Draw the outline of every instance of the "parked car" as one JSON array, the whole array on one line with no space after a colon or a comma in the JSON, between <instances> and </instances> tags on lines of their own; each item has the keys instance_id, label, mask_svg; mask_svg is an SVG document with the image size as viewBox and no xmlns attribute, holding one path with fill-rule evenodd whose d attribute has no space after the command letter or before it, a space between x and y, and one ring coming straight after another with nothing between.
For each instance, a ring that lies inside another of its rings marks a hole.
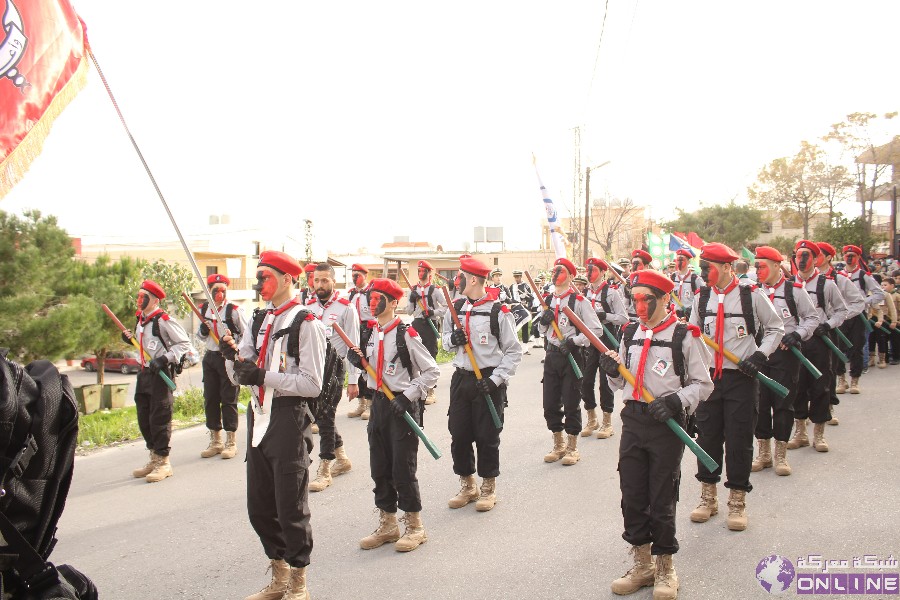
<instances>
[{"instance_id":1,"label":"parked car","mask_svg":"<svg viewBox=\"0 0 900 600\"><path fill-rule=\"evenodd\" d=\"M104 363L104 371L117 371L125 374L132 373L136 373L140 371L140 363L136 352L122 351L115 351L107 353ZM97 360L96 355L82 359L81 367L90 372L97 371Z\"/></svg>"}]
</instances>

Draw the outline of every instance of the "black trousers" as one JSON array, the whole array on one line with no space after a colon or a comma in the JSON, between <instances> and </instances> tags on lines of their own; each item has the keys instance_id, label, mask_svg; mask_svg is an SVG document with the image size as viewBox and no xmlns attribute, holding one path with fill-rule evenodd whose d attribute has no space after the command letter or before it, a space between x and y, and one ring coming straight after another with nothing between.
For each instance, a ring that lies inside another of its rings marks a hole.
<instances>
[{"instance_id":1,"label":"black trousers","mask_svg":"<svg viewBox=\"0 0 900 600\"><path fill-rule=\"evenodd\" d=\"M863 347L866 342L865 329L865 325L861 320L859 316L846 320L840 327L841 330L852 343L852 347L844 351L850 360L849 375L854 378L858 378L861 376L863 367ZM846 370L842 363L839 367L838 374L844 374Z\"/></svg>"},{"instance_id":2,"label":"black trousers","mask_svg":"<svg viewBox=\"0 0 900 600\"><path fill-rule=\"evenodd\" d=\"M134 398L135 402L139 429L146 443L147 448L160 456L168 456L170 452L171 428L174 401L172 393L160 376L145 368L138 373ZM171 379L171 369L168 373Z\"/></svg>"},{"instance_id":3,"label":"black trousers","mask_svg":"<svg viewBox=\"0 0 900 600\"><path fill-rule=\"evenodd\" d=\"M830 353L832 373L835 375L840 374L844 374L846 370L842 361L829 349ZM836 376L832 376L828 384L829 389L830 405L838 405L840 402L836 393ZM834 330L828 333L830 339L839 349L844 347Z\"/></svg>"},{"instance_id":4,"label":"black trousers","mask_svg":"<svg viewBox=\"0 0 900 600\"><path fill-rule=\"evenodd\" d=\"M529 342L530 336L530 330L532 326L532 322L525 322L521 328L522 332L522 342L526 344Z\"/></svg>"},{"instance_id":5,"label":"black trousers","mask_svg":"<svg viewBox=\"0 0 900 600\"><path fill-rule=\"evenodd\" d=\"M482 477L496 477L500 475L499 459L500 435L502 429L497 429L491 417L484 394L476 388L476 378L473 372L457 368L451 379L450 390L450 403L448 413L448 426L451 437L451 451L454 473L461 476L469 476L476 472ZM507 386L503 385L493 392L491 396L496 411L502 423L507 396ZM483 377L489 377L493 370L489 368L481 370Z\"/></svg>"},{"instance_id":6,"label":"black trousers","mask_svg":"<svg viewBox=\"0 0 900 600\"><path fill-rule=\"evenodd\" d=\"M553 432L564 431L568 434L579 435L582 427L580 385L567 357L551 344L545 344L546 352L543 374L543 410L548 429ZM573 353L577 360L580 358Z\"/></svg>"},{"instance_id":7,"label":"black trousers","mask_svg":"<svg viewBox=\"0 0 900 600\"><path fill-rule=\"evenodd\" d=\"M319 459L335 460L335 449L344 445L336 426L336 413L337 407L343 394L343 387L337 387L334 396L320 402L315 418L316 423L319 428ZM342 384L344 376L344 368L340 366L337 373L338 379Z\"/></svg>"},{"instance_id":8,"label":"black trousers","mask_svg":"<svg viewBox=\"0 0 900 600\"><path fill-rule=\"evenodd\" d=\"M236 432L238 425L238 414L237 401L240 388L232 383L228 377L225 368L225 361L221 352L207 350L202 362L206 423L208 429L216 431L224 430L230 432Z\"/></svg>"},{"instance_id":9,"label":"black trousers","mask_svg":"<svg viewBox=\"0 0 900 600\"><path fill-rule=\"evenodd\" d=\"M538 339L541 337L539 329L537 326L537 321L540 315L540 311L532 311L531 335L534 339Z\"/></svg>"},{"instance_id":10,"label":"black trousers","mask_svg":"<svg viewBox=\"0 0 900 600\"><path fill-rule=\"evenodd\" d=\"M419 439L413 432L403 418L394 415L389 405L390 400L379 390L374 395L367 430L370 453L370 472L375 485L374 490L376 507L390 513L397 512L398 507L405 512L420 512L422 508L420 492L416 473ZM414 413L413 418L420 422L420 402L413 402Z\"/></svg>"},{"instance_id":11,"label":"black trousers","mask_svg":"<svg viewBox=\"0 0 900 600\"><path fill-rule=\"evenodd\" d=\"M814 423L823 423L830 420L831 390L830 382L835 378L832 369L832 352L820 337L814 335L808 340L803 343L802 352L823 374L821 378L815 380L806 368L801 370L797 387L798 391L794 404L795 419L810 419Z\"/></svg>"},{"instance_id":12,"label":"black trousers","mask_svg":"<svg viewBox=\"0 0 900 600\"><path fill-rule=\"evenodd\" d=\"M754 432L756 423L759 391L758 381L743 374L735 369L724 369L720 379L714 379L714 390L707 400L700 403L695 413L698 432L697 442L720 467L711 473L698 459L698 471L696 478L703 483L719 483L723 469L723 449L726 475L725 487L749 492L753 489L749 479L753 453Z\"/></svg>"},{"instance_id":13,"label":"black trousers","mask_svg":"<svg viewBox=\"0 0 900 600\"><path fill-rule=\"evenodd\" d=\"M359 397L365 398L371 400L372 396L372 390L369 389L367 383L367 375L364 371L359 377L357 385L359 390Z\"/></svg>"},{"instance_id":14,"label":"black trousers","mask_svg":"<svg viewBox=\"0 0 900 600\"><path fill-rule=\"evenodd\" d=\"M592 346L584 349L584 356L583 378L581 382L581 395L584 401L584 405L587 410L596 409L597 405L594 385L599 376L598 386L600 393L600 405L603 413L612 413L614 409L614 395L605 372L599 370L599 362L600 352Z\"/></svg>"},{"instance_id":15,"label":"black trousers","mask_svg":"<svg viewBox=\"0 0 900 600\"><path fill-rule=\"evenodd\" d=\"M417 333L419 334L421 340L433 358L437 356L438 348L437 337L427 319L421 317L417 317L412 321L412 325ZM436 322L432 320L432 323L437 327Z\"/></svg>"},{"instance_id":16,"label":"black trousers","mask_svg":"<svg viewBox=\"0 0 900 600\"><path fill-rule=\"evenodd\" d=\"M870 355L877 348L878 353L883 354L887 354L888 344L888 335L879 329L875 329L869 337L869 347Z\"/></svg>"},{"instance_id":17,"label":"black trousers","mask_svg":"<svg viewBox=\"0 0 900 600\"><path fill-rule=\"evenodd\" d=\"M292 567L303 567L309 564L313 545L308 496L310 453L313 447L310 416L303 398L289 397L272 398L271 418L268 429L257 447L251 447L254 417L254 410L248 410L247 475L247 504L250 523L260 539L267 557L274 560L283 559Z\"/></svg>"},{"instance_id":18,"label":"black trousers","mask_svg":"<svg viewBox=\"0 0 900 600\"><path fill-rule=\"evenodd\" d=\"M789 391L788 396L784 399L764 385L759 387L759 413L755 433L756 439L770 439L774 437L776 441L788 442L793 425L794 411L793 407L798 388L798 382L801 370L806 370L794 354L789 350L778 349L769 356L768 364L761 370L767 376L786 387Z\"/></svg>"},{"instance_id":19,"label":"black trousers","mask_svg":"<svg viewBox=\"0 0 900 600\"><path fill-rule=\"evenodd\" d=\"M621 505L624 523L623 539L630 544L637 546L652 542L651 555L675 554L680 547L676 538L675 515L681 476L680 466L685 446L665 423L660 423L649 414L648 405L642 402L627 401L620 414L623 423L620 441L618 470L622 495ZM683 428L686 422L683 413L675 418Z\"/></svg>"}]
</instances>

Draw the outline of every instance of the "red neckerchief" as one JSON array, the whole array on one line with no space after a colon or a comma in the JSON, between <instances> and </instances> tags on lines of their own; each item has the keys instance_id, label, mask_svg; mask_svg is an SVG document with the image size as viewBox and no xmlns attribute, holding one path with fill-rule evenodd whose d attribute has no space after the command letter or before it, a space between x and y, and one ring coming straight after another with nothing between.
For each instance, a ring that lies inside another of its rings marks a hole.
<instances>
[{"instance_id":1,"label":"red neckerchief","mask_svg":"<svg viewBox=\"0 0 900 600\"><path fill-rule=\"evenodd\" d=\"M326 304L322 305L322 310L321 314L319 314L317 318L320 320L322 319L326 311L335 300L339 297L339 294L336 290L330 300ZM321 305L321 301L317 298L316 299Z\"/></svg>"},{"instance_id":2,"label":"red neckerchief","mask_svg":"<svg viewBox=\"0 0 900 600\"><path fill-rule=\"evenodd\" d=\"M669 313L667 317L662 323L651 329L642 324L640 326L640 332L651 332L648 334L645 333L645 337L638 366L638 370L635 379L635 383L632 396L633 400L640 400L642 395L646 361L653 335L662 331L670 326L678 320L674 313Z\"/></svg>"},{"instance_id":3,"label":"red neckerchief","mask_svg":"<svg viewBox=\"0 0 900 600\"><path fill-rule=\"evenodd\" d=\"M140 350L139 354L142 368L145 367L145 352L143 342L144 332L144 328L147 323L149 323L153 316L157 314L158 312L162 312L161 308L157 307L155 310L148 315L141 314L140 322L141 326L141 333L139 339Z\"/></svg>"},{"instance_id":4,"label":"red neckerchief","mask_svg":"<svg viewBox=\"0 0 900 600\"><path fill-rule=\"evenodd\" d=\"M376 385L376 390L381 390L382 384L384 365L384 335L396 328L400 321L399 317L395 317L387 326L383 328L379 324L376 329L378 336L378 349L377 362Z\"/></svg>"},{"instance_id":5,"label":"red neckerchief","mask_svg":"<svg viewBox=\"0 0 900 600\"><path fill-rule=\"evenodd\" d=\"M715 340L718 345L718 349L715 354L715 363L714 378L718 379L721 378L723 368L724 360L724 297L739 285L738 279L734 278L730 284L722 291L717 286L712 287L721 298L718 299Z\"/></svg>"},{"instance_id":6,"label":"red neckerchief","mask_svg":"<svg viewBox=\"0 0 900 600\"><path fill-rule=\"evenodd\" d=\"M796 275L796 279L804 285L809 281L814 279L820 274L817 267L813 269L812 273L808 279L803 279L802 275L799 271Z\"/></svg>"},{"instance_id":7,"label":"red neckerchief","mask_svg":"<svg viewBox=\"0 0 900 600\"><path fill-rule=\"evenodd\" d=\"M355 294L355 305L358 316L362 319L362 314L360 305L360 301L364 296L364 291L358 288L354 288L351 293Z\"/></svg>"},{"instance_id":8,"label":"red neckerchief","mask_svg":"<svg viewBox=\"0 0 900 600\"><path fill-rule=\"evenodd\" d=\"M590 300L592 308L594 308L596 299L600 294L604 288L608 285L608 281L604 281L596 290L591 289L592 294Z\"/></svg>"},{"instance_id":9,"label":"red neckerchief","mask_svg":"<svg viewBox=\"0 0 900 600\"><path fill-rule=\"evenodd\" d=\"M683 279L681 275L677 270L675 273L675 281L678 285L679 289L677 294L679 299L683 299L683 284L687 282L693 271L689 270Z\"/></svg>"},{"instance_id":10,"label":"red neckerchief","mask_svg":"<svg viewBox=\"0 0 900 600\"><path fill-rule=\"evenodd\" d=\"M768 291L769 301L774 303L774 295L777 290L786 280L783 274L780 279L774 286L770 286L763 284ZM787 294L787 292L784 293Z\"/></svg>"},{"instance_id":11,"label":"red neckerchief","mask_svg":"<svg viewBox=\"0 0 900 600\"><path fill-rule=\"evenodd\" d=\"M467 298L467 303L471 305L471 308L475 308L487 302L492 300L492 298L489 294L485 294L482 298L474 302L470 299ZM471 310L465 312L465 331L467 338L471 340L469 324L469 321Z\"/></svg>"},{"instance_id":12,"label":"red neckerchief","mask_svg":"<svg viewBox=\"0 0 900 600\"><path fill-rule=\"evenodd\" d=\"M557 299L557 303L554 309L554 321L558 324L559 318L559 311L562 300L569 296L573 291L570 287L563 295L559 296L554 292L552 297ZM554 327L553 336L556 337L556 330Z\"/></svg>"},{"instance_id":13,"label":"red neckerchief","mask_svg":"<svg viewBox=\"0 0 900 600\"><path fill-rule=\"evenodd\" d=\"M429 317L428 304L425 294L426 294L428 289L432 284L432 280L430 278L423 287L420 283L416 285L416 290L419 294L422 300L421 303L421 307L423 311L423 317Z\"/></svg>"},{"instance_id":14,"label":"red neckerchief","mask_svg":"<svg viewBox=\"0 0 900 600\"><path fill-rule=\"evenodd\" d=\"M256 363L258 368L265 368L266 355L271 332L274 322L274 318L267 326L265 332L263 341L260 349L260 353ZM283 313L296 305L300 304L300 300L295 297L278 309L267 309L267 313L277 316ZM259 386L259 404L262 408L265 398L265 390L264 386Z\"/></svg>"}]
</instances>

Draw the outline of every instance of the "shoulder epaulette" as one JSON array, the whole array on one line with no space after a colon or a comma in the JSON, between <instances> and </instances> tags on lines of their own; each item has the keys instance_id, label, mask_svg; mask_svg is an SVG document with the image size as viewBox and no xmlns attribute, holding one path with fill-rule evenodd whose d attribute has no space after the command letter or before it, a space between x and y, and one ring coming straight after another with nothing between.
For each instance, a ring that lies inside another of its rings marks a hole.
<instances>
[{"instance_id":1,"label":"shoulder epaulette","mask_svg":"<svg viewBox=\"0 0 900 600\"><path fill-rule=\"evenodd\" d=\"M339 298L338 301L341 304L348 306L350 305L350 301L348 299L344 298Z\"/></svg>"},{"instance_id":2,"label":"shoulder epaulette","mask_svg":"<svg viewBox=\"0 0 900 600\"><path fill-rule=\"evenodd\" d=\"M135 313L135 317L140 317L142 312L141 310L137 310Z\"/></svg>"},{"instance_id":3,"label":"shoulder epaulette","mask_svg":"<svg viewBox=\"0 0 900 600\"><path fill-rule=\"evenodd\" d=\"M585 297L583 295L579 294L577 294L576 297L577 300L581 301L585 300Z\"/></svg>"},{"instance_id":4,"label":"shoulder epaulette","mask_svg":"<svg viewBox=\"0 0 900 600\"><path fill-rule=\"evenodd\" d=\"M304 320L307 321L311 321L316 319L316 318L312 313L308 312L306 313Z\"/></svg>"},{"instance_id":5,"label":"shoulder epaulette","mask_svg":"<svg viewBox=\"0 0 900 600\"><path fill-rule=\"evenodd\" d=\"M417 332L414 328L412 325L408 326L406 330L409 336L412 337L418 337L419 334Z\"/></svg>"},{"instance_id":6,"label":"shoulder epaulette","mask_svg":"<svg viewBox=\"0 0 900 600\"><path fill-rule=\"evenodd\" d=\"M160 316L161 319L165 321L169 321L170 320L170 316L167 313L163 312Z\"/></svg>"},{"instance_id":7,"label":"shoulder epaulette","mask_svg":"<svg viewBox=\"0 0 900 600\"><path fill-rule=\"evenodd\" d=\"M500 310L504 313L509 313L511 312L509 308L506 304L501 304Z\"/></svg>"},{"instance_id":8,"label":"shoulder epaulette","mask_svg":"<svg viewBox=\"0 0 900 600\"><path fill-rule=\"evenodd\" d=\"M698 337L698 339L701 335L701 330L698 326L691 324L687 324L687 328L690 333L691 333L693 337Z\"/></svg>"},{"instance_id":9,"label":"shoulder epaulette","mask_svg":"<svg viewBox=\"0 0 900 600\"><path fill-rule=\"evenodd\" d=\"M804 288L804 285L801 283L797 281L794 281L793 283L793 287L798 288Z\"/></svg>"},{"instance_id":10,"label":"shoulder epaulette","mask_svg":"<svg viewBox=\"0 0 900 600\"><path fill-rule=\"evenodd\" d=\"M370 329L371 329L375 328L377 324L377 320L367 320L366 322L366 326Z\"/></svg>"},{"instance_id":11,"label":"shoulder epaulette","mask_svg":"<svg viewBox=\"0 0 900 600\"><path fill-rule=\"evenodd\" d=\"M311 305L315 303L317 299L314 295L313 297L307 299L306 304L307 305Z\"/></svg>"}]
</instances>

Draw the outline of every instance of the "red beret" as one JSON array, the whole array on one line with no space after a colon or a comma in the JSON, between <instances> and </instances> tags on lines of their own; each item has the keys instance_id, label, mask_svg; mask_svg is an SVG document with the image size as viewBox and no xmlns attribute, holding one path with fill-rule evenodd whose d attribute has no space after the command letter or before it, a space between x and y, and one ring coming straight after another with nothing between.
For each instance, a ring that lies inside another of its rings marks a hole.
<instances>
[{"instance_id":1,"label":"red beret","mask_svg":"<svg viewBox=\"0 0 900 600\"><path fill-rule=\"evenodd\" d=\"M376 278L371 283L368 290L377 291L394 299L398 299L404 295L404 292L397 282L393 280L384 278Z\"/></svg>"},{"instance_id":2,"label":"red beret","mask_svg":"<svg viewBox=\"0 0 900 600\"><path fill-rule=\"evenodd\" d=\"M555 261L554 265L560 265L565 267L572 276L577 275L577 270L575 266L571 261L566 258L559 258Z\"/></svg>"},{"instance_id":3,"label":"red beret","mask_svg":"<svg viewBox=\"0 0 900 600\"><path fill-rule=\"evenodd\" d=\"M692 251L683 248L679 248L675 253L677 255L684 256L690 259L694 257L694 255Z\"/></svg>"},{"instance_id":4,"label":"red beret","mask_svg":"<svg viewBox=\"0 0 900 600\"><path fill-rule=\"evenodd\" d=\"M207 285L210 287L218 283L221 283L227 286L230 285L230 280L225 276L221 274L216 273L208 276L207 281Z\"/></svg>"},{"instance_id":5,"label":"red beret","mask_svg":"<svg viewBox=\"0 0 900 600\"><path fill-rule=\"evenodd\" d=\"M706 243L701 248L700 258L709 262L713 262L721 264L732 263L740 258L730 247L720 243Z\"/></svg>"},{"instance_id":6,"label":"red beret","mask_svg":"<svg viewBox=\"0 0 900 600\"><path fill-rule=\"evenodd\" d=\"M303 268L304 273L310 273L315 271L317 266L317 263L311 262L307 263Z\"/></svg>"},{"instance_id":7,"label":"red beret","mask_svg":"<svg viewBox=\"0 0 900 600\"><path fill-rule=\"evenodd\" d=\"M818 257L821 252L820 248L816 243L809 240L801 239L795 245L795 251L802 249L807 249L811 252L814 257Z\"/></svg>"},{"instance_id":8,"label":"red beret","mask_svg":"<svg viewBox=\"0 0 900 600\"><path fill-rule=\"evenodd\" d=\"M591 257L586 260L585 266L592 265L596 266L599 270L608 270L609 266L607 262L599 258Z\"/></svg>"},{"instance_id":9,"label":"red beret","mask_svg":"<svg viewBox=\"0 0 900 600\"><path fill-rule=\"evenodd\" d=\"M303 270L298 261L286 253L278 251L265 251L260 254L258 265L271 268L283 273L289 274L296 279ZM315 264L311 263L313 268L315 268Z\"/></svg>"},{"instance_id":10,"label":"red beret","mask_svg":"<svg viewBox=\"0 0 900 600\"><path fill-rule=\"evenodd\" d=\"M424 260L420 260L417 264L418 268L422 268L430 270L434 270L432 266L428 261Z\"/></svg>"},{"instance_id":11,"label":"red beret","mask_svg":"<svg viewBox=\"0 0 900 600\"><path fill-rule=\"evenodd\" d=\"M862 250L859 246L853 245L847 245L842 248L842 253L846 253L851 252L856 254L862 256Z\"/></svg>"},{"instance_id":12,"label":"red beret","mask_svg":"<svg viewBox=\"0 0 900 600\"><path fill-rule=\"evenodd\" d=\"M826 242L816 242L816 244L819 248L822 253L831 256L836 256L836 251L834 247L830 244Z\"/></svg>"},{"instance_id":13,"label":"red beret","mask_svg":"<svg viewBox=\"0 0 900 600\"><path fill-rule=\"evenodd\" d=\"M164 291L155 281L149 280L144 280L141 285L141 289L146 291L154 295L159 299L163 299L167 296Z\"/></svg>"},{"instance_id":14,"label":"red beret","mask_svg":"<svg viewBox=\"0 0 900 600\"><path fill-rule=\"evenodd\" d=\"M358 271L363 273L368 274L369 271L365 266L355 263L351 265L351 271Z\"/></svg>"},{"instance_id":15,"label":"red beret","mask_svg":"<svg viewBox=\"0 0 900 600\"><path fill-rule=\"evenodd\" d=\"M483 263L475 258L468 257L460 259L460 270L467 273L481 277L487 277L491 274L491 269Z\"/></svg>"},{"instance_id":16,"label":"red beret","mask_svg":"<svg viewBox=\"0 0 900 600\"><path fill-rule=\"evenodd\" d=\"M757 260L762 259L771 260L776 262L780 262L784 260L783 256L777 249L767 246L760 246L756 248L755 257Z\"/></svg>"},{"instance_id":17,"label":"red beret","mask_svg":"<svg viewBox=\"0 0 900 600\"><path fill-rule=\"evenodd\" d=\"M632 258L638 258L642 260L646 264L650 264L653 259L651 255L647 252L641 249L637 249L632 252Z\"/></svg>"},{"instance_id":18,"label":"red beret","mask_svg":"<svg viewBox=\"0 0 900 600\"><path fill-rule=\"evenodd\" d=\"M642 270L634 273L631 277L631 283L632 287L641 286L652 288L665 294L671 292L674 287L674 281L667 276L659 272L652 270Z\"/></svg>"},{"instance_id":19,"label":"red beret","mask_svg":"<svg viewBox=\"0 0 900 600\"><path fill-rule=\"evenodd\" d=\"M459 259L467 258L471 258L473 256L470 254L463 254L461 255L460 255Z\"/></svg>"}]
</instances>

